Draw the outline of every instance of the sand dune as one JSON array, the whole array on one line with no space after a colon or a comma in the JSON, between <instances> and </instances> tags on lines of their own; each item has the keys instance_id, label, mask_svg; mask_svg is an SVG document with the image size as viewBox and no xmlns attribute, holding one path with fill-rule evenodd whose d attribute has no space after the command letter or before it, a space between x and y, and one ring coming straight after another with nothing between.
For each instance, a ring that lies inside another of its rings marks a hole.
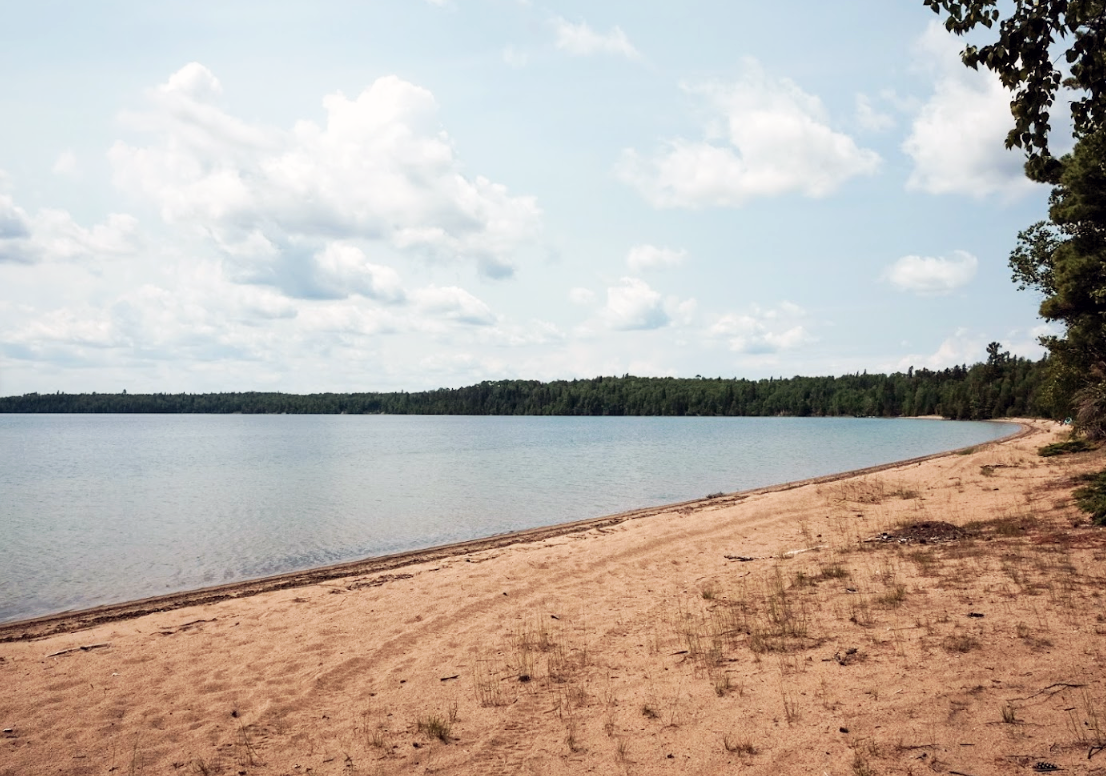
<instances>
[{"instance_id":1,"label":"sand dune","mask_svg":"<svg viewBox=\"0 0 1106 776\"><path fill-rule=\"evenodd\" d=\"M175 602L0 628L0 675L6 687L0 701L0 774L305 774L814 773L818 774L1031 773L1051 765L1076 773L1106 773L1106 686L1104 682L1103 531L1083 524L1070 502L1071 475L1103 465L1099 453L1043 460L1035 450L1060 433L1053 424L1026 420L1028 433L963 454L942 456L845 477L708 500L405 558L401 564L351 566L288 582L284 589L232 588Z\"/></svg>"}]
</instances>

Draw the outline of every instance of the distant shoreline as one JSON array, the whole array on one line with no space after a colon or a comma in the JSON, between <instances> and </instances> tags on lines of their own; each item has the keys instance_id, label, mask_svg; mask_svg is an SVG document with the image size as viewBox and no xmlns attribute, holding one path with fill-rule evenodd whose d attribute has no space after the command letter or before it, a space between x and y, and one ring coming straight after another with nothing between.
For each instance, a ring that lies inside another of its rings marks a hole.
<instances>
[{"instance_id":1,"label":"distant shoreline","mask_svg":"<svg viewBox=\"0 0 1106 776\"><path fill-rule=\"evenodd\" d=\"M1048 409L1036 404L1037 391L1043 379L1043 364L1007 354L996 362L935 370L910 368L906 373L750 379L743 378L602 376L586 379L542 381L514 379L482 382L471 386L418 391L323 393L299 394L257 391L209 393L52 393L0 397L0 413L106 413L487 415L779 417L911 417L935 415L962 420L983 420L1016 417L1044 417Z\"/></svg>"}]
</instances>

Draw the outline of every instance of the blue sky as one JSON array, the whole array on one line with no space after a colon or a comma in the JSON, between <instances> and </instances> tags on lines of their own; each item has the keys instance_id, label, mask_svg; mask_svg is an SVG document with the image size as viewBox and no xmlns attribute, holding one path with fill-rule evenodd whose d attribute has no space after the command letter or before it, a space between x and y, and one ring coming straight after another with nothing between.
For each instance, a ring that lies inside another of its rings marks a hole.
<instances>
[{"instance_id":1,"label":"blue sky","mask_svg":"<svg viewBox=\"0 0 1106 776\"><path fill-rule=\"evenodd\" d=\"M0 40L0 367L0 396L35 391L415 390L504 378L555 379L611 374L762 377L936 368L981 360L990 340L1024 356L1039 357L1037 296L1014 288L1006 262L1018 231L1046 216L1047 190L1023 179L1020 154L1004 150L1009 98L991 74L968 71L958 60L960 45L919 1L913 2L626 2L547 4L501 0L138 3L7 3Z\"/></svg>"}]
</instances>

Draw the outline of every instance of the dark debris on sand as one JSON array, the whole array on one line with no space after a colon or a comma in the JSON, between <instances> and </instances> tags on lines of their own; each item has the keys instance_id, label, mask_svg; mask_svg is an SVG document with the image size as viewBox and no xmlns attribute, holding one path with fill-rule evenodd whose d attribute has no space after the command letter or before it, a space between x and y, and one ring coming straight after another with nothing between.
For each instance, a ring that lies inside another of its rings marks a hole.
<instances>
[{"instance_id":1,"label":"dark debris on sand","mask_svg":"<svg viewBox=\"0 0 1106 776\"><path fill-rule=\"evenodd\" d=\"M944 521L918 521L904 525L892 531L883 532L866 541L873 542L891 542L905 544L934 544L954 542L967 537L969 533L963 529Z\"/></svg>"}]
</instances>

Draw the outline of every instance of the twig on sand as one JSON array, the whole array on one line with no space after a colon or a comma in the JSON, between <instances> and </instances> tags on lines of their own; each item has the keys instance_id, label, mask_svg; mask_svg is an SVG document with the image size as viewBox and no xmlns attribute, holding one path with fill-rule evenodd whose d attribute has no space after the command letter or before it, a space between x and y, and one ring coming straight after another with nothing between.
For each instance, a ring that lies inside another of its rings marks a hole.
<instances>
[{"instance_id":1,"label":"twig on sand","mask_svg":"<svg viewBox=\"0 0 1106 776\"><path fill-rule=\"evenodd\" d=\"M1065 689L1083 688L1087 685L1081 684L1058 682L1049 685L1037 692L1029 696L1022 698L1015 698L1010 700L1017 701L1023 701L1031 699L1050 691L1049 696L1057 694ZM1052 688L1059 688L1054 690Z\"/></svg>"},{"instance_id":2,"label":"twig on sand","mask_svg":"<svg viewBox=\"0 0 1106 776\"><path fill-rule=\"evenodd\" d=\"M47 655L47 657L54 657L78 651L87 652L95 649L109 647L111 643L98 643L100 644L85 645L61 650Z\"/></svg>"}]
</instances>

